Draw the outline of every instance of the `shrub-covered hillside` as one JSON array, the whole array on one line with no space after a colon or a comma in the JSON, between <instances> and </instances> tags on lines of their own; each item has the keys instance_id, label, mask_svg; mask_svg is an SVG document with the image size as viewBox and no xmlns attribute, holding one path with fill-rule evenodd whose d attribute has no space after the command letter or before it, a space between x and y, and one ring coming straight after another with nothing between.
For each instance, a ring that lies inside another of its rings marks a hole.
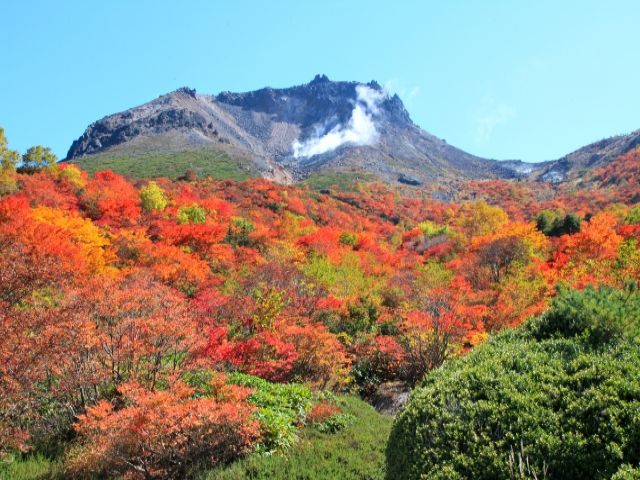
<instances>
[{"instance_id":1,"label":"shrub-covered hillside","mask_svg":"<svg viewBox=\"0 0 640 480\"><path fill-rule=\"evenodd\" d=\"M626 291L588 288L582 292L564 290L554 299L548 312L511 332L500 335L463 358L453 362L430 374L415 391L407 407L396 420L387 448L388 479L517 479L637 478L629 470L640 465L640 297L632 284Z\"/></svg>"},{"instance_id":2,"label":"shrub-covered hillside","mask_svg":"<svg viewBox=\"0 0 640 480\"><path fill-rule=\"evenodd\" d=\"M350 392L369 398L387 381L410 388L448 359L468 352L494 334L545 311L559 284L581 289L596 284L621 288L640 275L640 217L638 205L619 203L573 205L559 197L545 204L514 201L522 190L514 183L511 197L501 183L483 200L445 203L418 189L410 198L385 185L372 183L318 191L309 186L284 186L257 179L243 181L202 179L192 172L178 179L134 180L107 170L88 174L74 165L57 165L50 150L36 146L22 156L10 151L0 130L0 448L4 459L52 459L70 477L180 478L194 468L210 469L254 453L284 452L295 445L310 413L322 408L332 424L343 414L328 392Z\"/></svg>"}]
</instances>

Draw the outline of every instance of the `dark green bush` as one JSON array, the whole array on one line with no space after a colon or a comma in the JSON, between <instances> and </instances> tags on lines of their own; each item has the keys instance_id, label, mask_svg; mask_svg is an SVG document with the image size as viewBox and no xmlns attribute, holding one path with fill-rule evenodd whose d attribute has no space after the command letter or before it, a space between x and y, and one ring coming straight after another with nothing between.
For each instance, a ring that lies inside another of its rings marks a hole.
<instances>
[{"instance_id":1,"label":"dark green bush","mask_svg":"<svg viewBox=\"0 0 640 480\"><path fill-rule=\"evenodd\" d=\"M537 229L542 232L547 236L555 236L555 237L567 234L579 233L582 219L577 215L570 213L563 216L558 211L548 210L543 210L535 217Z\"/></svg>"},{"instance_id":2,"label":"dark green bush","mask_svg":"<svg viewBox=\"0 0 640 480\"><path fill-rule=\"evenodd\" d=\"M593 347L603 347L615 341L624 335L631 336L637 335L640 323L640 297L637 293L635 285L631 283L626 290L620 290L603 287L595 288L590 286L582 291L559 288L558 296L553 299L551 309L539 318L532 321L525 327L535 339L540 340L552 338L563 338L580 337Z\"/></svg>"},{"instance_id":3,"label":"dark green bush","mask_svg":"<svg viewBox=\"0 0 640 480\"><path fill-rule=\"evenodd\" d=\"M252 246L250 235L255 229L255 225L248 219L238 217L233 219L229 226L225 240L228 243L236 247L248 247Z\"/></svg>"},{"instance_id":4,"label":"dark green bush","mask_svg":"<svg viewBox=\"0 0 640 480\"><path fill-rule=\"evenodd\" d=\"M368 298L361 298L358 302L348 305L347 312L335 317L328 317L326 325L331 332L336 334L345 333L352 337L362 333L366 333L370 332L375 328L379 315L378 307Z\"/></svg>"},{"instance_id":5,"label":"dark green bush","mask_svg":"<svg viewBox=\"0 0 640 480\"><path fill-rule=\"evenodd\" d=\"M637 293L590 289L583 292L562 291L547 314L517 330L500 335L463 358L456 360L433 372L413 394L407 406L397 417L387 447L388 479L502 479L521 478L516 467L520 461L530 466L527 478L578 479L610 479L624 464L637 465L640 461L640 347L634 336L639 322Z\"/></svg>"},{"instance_id":6,"label":"dark green bush","mask_svg":"<svg viewBox=\"0 0 640 480\"><path fill-rule=\"evenodd\" d=\"M358 235L352 232L345 231L340 235L339 240L340 244L350 246L355 246L358 240Z\"/></svg>"}]
</instances>

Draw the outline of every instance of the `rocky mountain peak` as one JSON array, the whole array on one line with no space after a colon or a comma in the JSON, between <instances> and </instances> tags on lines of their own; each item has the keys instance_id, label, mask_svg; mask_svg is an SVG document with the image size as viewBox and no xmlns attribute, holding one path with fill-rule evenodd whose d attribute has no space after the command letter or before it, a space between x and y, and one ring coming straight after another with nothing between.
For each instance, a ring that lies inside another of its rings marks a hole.
<instances>
[{"instance_id":1,"label":"rocky mountain peak","mask_svg":"<svg viewBox=\"0 0 640 480\"><path fill-rule=\"evenodd\" d=\"M196 89L190 88L186 86L176 89L174 93L179 94L183 94L192 98L196 98Z\"/></svg>"},{"instance_id":2,"label":"rocky mountain peak","mask_svg":"<svg viewBox=\"0 0 640 480\"><path fill-rule=\"evenodd\" d=\"M326 75L322 74L317 74L314 78L310 83L310 84L314 84L330 82L329 78Z\"/></svg>"},{"instance_id":3,"label":"rocky mountain peak","mask_svg":"<svg viewBox=\"0 0 640 480\"><path fill-rule=\"evenodd\" d=\"M396 95L390 97L375 80L365 84L355 82L333 81L323 74L318 74L309 83L292 87L279 89L269 87L246 93L223 92L215 97L217 102L238 107L248 111L262 112L273 116L280 121L298 123L303 129L314 128L320 124L329 129L335 126L349 121L355 105L363 94L363 89L370 90L376 98L376 115L389 121L412 124L410 117L400 98Z\"/></svg>"},{"instance_id":4,"label":"rocky mountain peak","mask_svg":"<svg viewBox=\"0 0 640 480\"><path fill-rule=\"evenodd\" d=\"M568 179L579 169L597 166L638 145L640 137L637 133L605 140L579 150L559 160L536 165L518 161L499 162L474 156L451 145L415 125L399 96L390 94L377 82L334 81L324 74L318 74L308 83L286 88L267 87L247 92L222 92L217 95L197 94L194 88L183 87L145 104L106 117L91 124L72 145L67 156L68 160L109 151L117 151L119 155L131 152L180 152L188 150L218 150L251 164L251 169L266 177L285 180L300 179L317 172L364 172L384 180L412 185L466 178L513 178L530 177L556 181Z\"/></svg>"}]
</instances>

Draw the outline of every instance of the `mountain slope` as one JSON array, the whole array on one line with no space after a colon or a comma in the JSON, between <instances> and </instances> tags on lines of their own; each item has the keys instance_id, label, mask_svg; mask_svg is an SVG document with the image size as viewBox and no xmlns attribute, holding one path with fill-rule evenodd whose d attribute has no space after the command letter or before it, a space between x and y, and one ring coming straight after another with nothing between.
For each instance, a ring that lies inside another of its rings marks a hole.
<instances>
[{"instance_id":1,"label":"mountain slope","mask_svg":"<svg viewBox=\"0 0 640 480\"><path fill-rule=\"evenodd\" d=\"M317 176L334 177L336 173L345 173L352 177L418 185L429 183L455 183L457 179L525 178L555 183L579 179L640 145L640 131L595 142L557 160L534 164L518 160L498 161L481 158L458 149L415 125L399 97L391 96L374 81L367 83L332 81L322 74L306 84L282 89L267 88L245 93L223 92L217 95L204 95L185 87L128 110L108 116L90 125L69 149L66 160L77 162L89 170L112 168L133 176L181 176L187 168L203 175L239 179L248 176L261 176L284 184Z\"/></svg>"},{"instance_id":2,"label":"mountain slope","mask_svg":"<svg viewBox=\"0 0 640 480\"><path fill-rule=\"evenodd\" d=\"M454 147L414 125L398 95L390 96L376 83L334 82L319 74L308 84L282 89L267 88L247 93L223 92L216 96L198 94L192 89L182 88L140 106L104 118L90 125L81 137L72 144L66 160L75 161L93 155L130 156L157 153L205 150L219 151L243 161L247 170L284 183L306 178L312 173L343 171L368 173L385 180L416 184L456 178L484 178L521 176L532 168L518 161L498 162L477 157Z\"/></svg>"},{"instance_id":3,"label":"mountain slope","mask_svg":"<svg viewBox=\"0 0 640 480\"><path fill-rule=\"evenodd\" d=\"M532 175L535 179L557 183L582 177L588 172L608 164L617 158L633 150L640 145L640 129L628 134L616 136L598 141L583 147L555 161L545 163L535 170Z\"/></svg>"}]
</instances>

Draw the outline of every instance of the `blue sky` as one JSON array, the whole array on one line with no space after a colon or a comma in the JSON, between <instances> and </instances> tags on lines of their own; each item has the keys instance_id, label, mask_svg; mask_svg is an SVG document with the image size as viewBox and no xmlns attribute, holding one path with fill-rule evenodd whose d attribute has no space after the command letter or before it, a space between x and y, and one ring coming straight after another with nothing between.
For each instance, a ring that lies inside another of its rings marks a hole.
<instances>
[{"instance_id":1,"label":"blue sky","mask_svg":"<svg viewBox=\"0 0 640 480\"><path fill-rule=\"evenodd\" d=\"M4 127L12 148L23 151L32 144L50 145L60 158L91 121L152 99L181 86L191 86L203 93L252 90L265 86L282 87L309 82L317 72L338 80L377 81L400 95L416 124L468 152L491 158L537 161L555 158L592 141L640 128L640 2L633 0L590 1L546 0L336 1L246 1L85 0L81 1L7 0L0 6L1 26L0 125Z\"/></svg>"}]
</instances>

